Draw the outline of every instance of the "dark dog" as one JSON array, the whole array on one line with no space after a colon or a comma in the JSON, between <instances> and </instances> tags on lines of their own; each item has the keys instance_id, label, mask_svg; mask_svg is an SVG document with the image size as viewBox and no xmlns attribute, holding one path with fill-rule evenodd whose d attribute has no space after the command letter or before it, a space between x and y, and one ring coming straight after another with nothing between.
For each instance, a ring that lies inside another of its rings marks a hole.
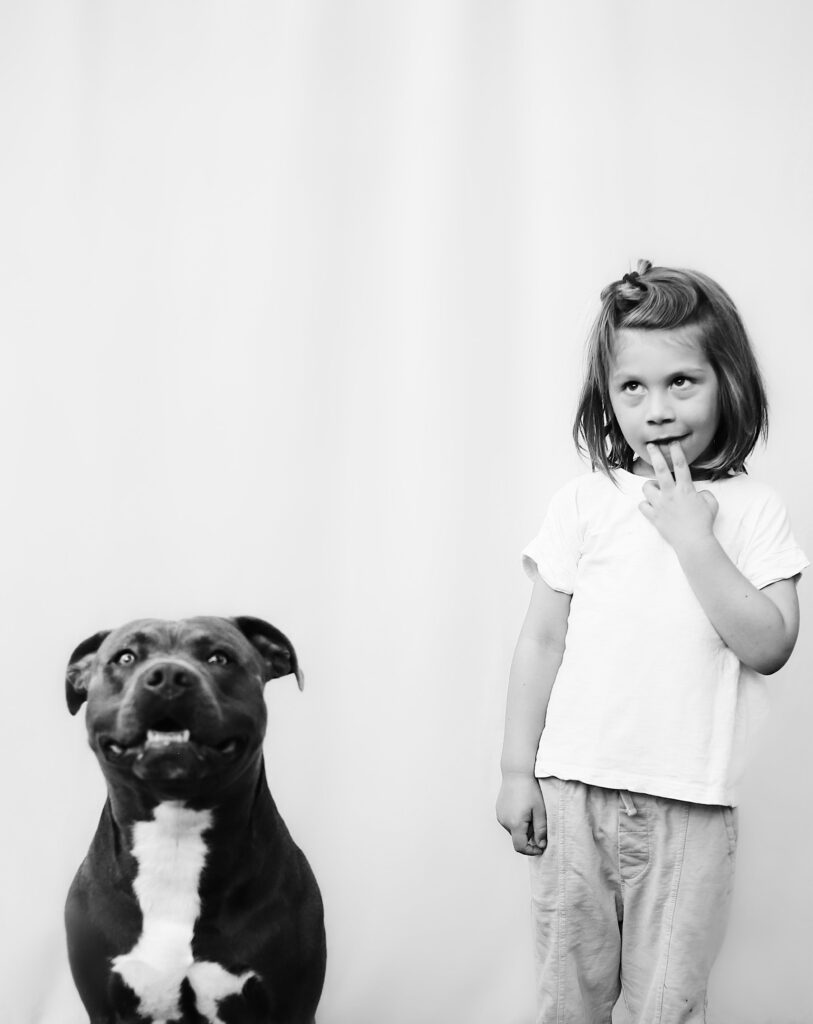
<instances>
[{"instance_id":1,"label":"dark dog","mask_svg":"<svg viewBox=\"0 0 813 1024\"><path fill-rule=\"evenodd\" d=\"M65 907L69 954L75 984L94 1024L312 1024L326 969L321 895L308 863L292 839L267 788L262 750L266 722L263 683L292 672L303 685L294 649L283 633L257 618L204 618L177 621L141 620L85 640L70 657L66 685L68 707L74 715L86 700L88 737L107 781L108 795L92 845L73 882Z\"/></svg>"}]
</instances>

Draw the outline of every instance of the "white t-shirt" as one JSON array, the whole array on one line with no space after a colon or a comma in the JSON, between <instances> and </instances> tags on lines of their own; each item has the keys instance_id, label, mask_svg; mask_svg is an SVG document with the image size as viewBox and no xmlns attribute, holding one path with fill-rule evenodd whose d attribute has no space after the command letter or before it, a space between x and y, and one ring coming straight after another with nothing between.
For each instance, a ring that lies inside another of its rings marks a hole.
<instances>
[{"instance_id":1,"label":"white t-shirt","mask_svg":"<svg viewBox=\"0 0 813 1024\"><path fill-rule=\"evenodd\" d=\"M673 549L639 510L645 478L616 469L616 485L601 471L580 476L555 493L539 534L522 554L527 575L572 596L563 661L554 682L536 762L536 774L700 803L735 805L748 739L765 712L764 678L744 666L718 635L692 591ZM743 475L697 485L713 493L719 504L713 533L742 574L758 588L797 575L809 562L793 538L785 506L771 489Z\"/></svg>"}]
</instances>

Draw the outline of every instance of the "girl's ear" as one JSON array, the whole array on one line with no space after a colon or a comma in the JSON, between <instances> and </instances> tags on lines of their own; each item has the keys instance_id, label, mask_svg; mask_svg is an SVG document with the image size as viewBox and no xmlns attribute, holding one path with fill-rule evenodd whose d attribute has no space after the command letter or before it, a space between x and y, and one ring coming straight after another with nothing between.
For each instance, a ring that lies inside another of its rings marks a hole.
<instances>
[{"instance_id":1,"label":"girl's ear","mask_svg":"<svg viewBox=\"0 0 813 1024\"><path fill-rule=\"evenodd\" d=\"M70 714L75 715L87 698L87 690L96 653L104 640L108 636L110 631L101 631L82 641L71 654L67 668L65 682L66 698Z\"/></svg>"},{"instance_id":2,"label":"girl's ear","mask_svg":"<svg viewBox=\"0 0 813 1024\"><path fill-rule=\"evenodd\" d=\"M284 634L275 627L263 620L254 617L240 616L231 620L261 655L264 667L264 681L290 674L295 674L300 691L304 688L304 676L298 664L298 660L293 645Z\"/></svg>"}]
</instances>

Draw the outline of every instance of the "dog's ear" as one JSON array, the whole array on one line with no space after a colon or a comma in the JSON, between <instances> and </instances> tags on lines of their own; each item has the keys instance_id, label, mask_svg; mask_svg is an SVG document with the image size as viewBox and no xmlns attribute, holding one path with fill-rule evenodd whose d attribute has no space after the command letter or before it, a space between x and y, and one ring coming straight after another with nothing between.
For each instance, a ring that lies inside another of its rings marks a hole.
<instances>
[{"instance_id":1,"label":"dog's ear","mask_svg":"<svg viewBox=\"0 0 813 1024\"><path fill-rule=\"evenodd\" d=\"M104 640L108 636L110 631L101 631L79 643L70 657L66 672L65 688L68 707L71 714L75 715L86 699L92 664L96 653Z\"/></svg>"},{"instance_id":2,"label":"dog's ear","mask_svg":"<svg viewBox=\"0 0 813 1024\"><path fill-rule=\"evenodd\" d=\"M294 673L301 691L304 687L304 676L298 664L298 660L293 646L286 636L275 627L260 619L241 615L231 620L257 650L260 654L264 665L264 681Z\"/></svg>"}]
</instances>

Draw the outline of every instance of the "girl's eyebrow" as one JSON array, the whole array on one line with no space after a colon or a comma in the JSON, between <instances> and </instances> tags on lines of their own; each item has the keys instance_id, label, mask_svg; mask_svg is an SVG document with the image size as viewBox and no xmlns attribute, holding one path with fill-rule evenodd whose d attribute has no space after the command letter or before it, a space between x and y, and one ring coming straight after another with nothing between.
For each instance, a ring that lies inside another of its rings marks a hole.
<instances>
[{"instance_id":1,"label":"girl's eyebrow","mask_svg":"<svg viewBox=\"0 0 813 1024\"><path fill-rule=\"evenodd\" d=\"M683 366L678 368L672 368L662 376L666 378L680 376L697 376L705 373L708 369L698 366ZM621 380L637 379L644 375L633 370L619 369L610 374L609 378L612 383Z\"/></svg>"}]
</instances>

